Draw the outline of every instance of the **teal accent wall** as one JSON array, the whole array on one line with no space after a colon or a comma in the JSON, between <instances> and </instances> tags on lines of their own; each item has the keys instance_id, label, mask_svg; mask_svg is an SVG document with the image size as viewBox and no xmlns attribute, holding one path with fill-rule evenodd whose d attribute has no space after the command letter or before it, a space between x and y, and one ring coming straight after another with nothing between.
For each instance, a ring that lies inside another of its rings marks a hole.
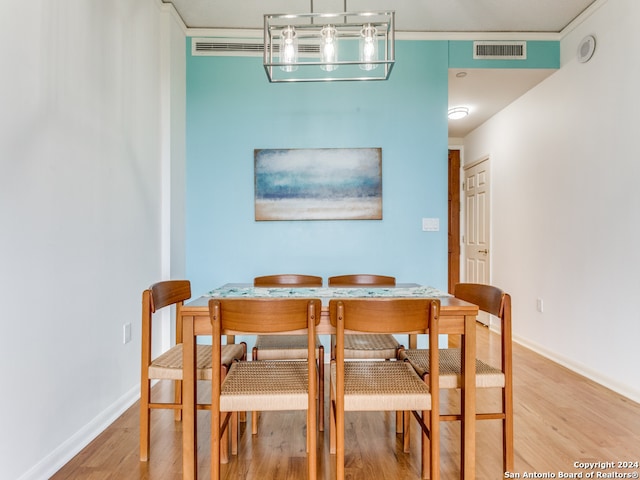
<instances>
[{"instance_id":1,"label":"teal accent wall","mask_svg":"<svg viewBox=\"0 0 640 480\"><path fill-rule=\"evenodd\" d=\"M346 273L377 273L397 276L398 282L416 282L447 289L447 89L449 48L446 41L396 41L396 63L389 81L292 84L269 84L259 57L192 57L189 37L187 41L187 106L186 271L195 297L225 282L251 282L254 276L275 273L304 273L324 276ZM254 217L254 148L382 147L383 221L311 221L255 222ZM440 218L440 232L421 232L422 217Z\"/></svg>"},{"instance_id":2,"label":"teal accent wall","mask_svg":"<svg viewBox=\"0 0 640 480\"><path fill-rule=\"evenodd\" d=\"M473 60L473 41L449 41L449 64L450 68L484 68L489 69L493 68L532 69L556 69L560 68L560 42L556 41L526 41L527 58L523 60Z\"/></svg>"}]
</instances>

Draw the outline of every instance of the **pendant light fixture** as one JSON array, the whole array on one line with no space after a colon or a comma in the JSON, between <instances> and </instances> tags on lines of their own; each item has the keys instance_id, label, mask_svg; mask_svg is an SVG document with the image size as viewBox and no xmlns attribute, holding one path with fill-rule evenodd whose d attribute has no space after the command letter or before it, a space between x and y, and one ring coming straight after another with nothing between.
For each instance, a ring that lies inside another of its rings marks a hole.
<instances>
[{"instance_id":1,"label":"pendant light fixture","mask_svg":"<svg viewBox=\"0 0 640 480\"><path fill-rule=\"evenodd\" d=\"M338 52L337 29L331 25L327 25L321 29L320 33L321 37L320 50L320 61L321 63L320 68L328 72L335 71L339 66L335 64L338 60Z\"/></svg>"},{"instance_id":2,"label":"pendant light fixture","mask_svg":"<svg viewBox=\"0 0 640 480\"><path fill-rule=\"evenodd\" d=\"M366 24L362 29L360 33L359 46L359 56L361 63L359 66L362 70L369 71L378 67L377 63L372 63L378 61L378 47L376 37L377 31L375 27L370 24Z\"/></svg>"},{"instance_id":3,"label":"pendant light fixture","mask_svg":"<svg viewBox=\"0 0 640 480\"><path fill-rule=\"evenodd\" d=\"M293 72L297 70L298 52L298 47L297 34L294 27L288 26L282 30L281 34L279 50L279 55L280 63L282 64L280 68L285 72Z\"/></svg>"},{"instance_id":4,"label":"pendant light fixture","mask_svg":"<svg viewBox=\"0 0 640 480\"><path fill-rule=\"evenodd\" d=\"M395 11L379 11L381 12L278 14L264 14L264 54L263 63L269 81L274 83L283 82L355 81L388 79L395 61Z\"/></svg>"}]
</instances>

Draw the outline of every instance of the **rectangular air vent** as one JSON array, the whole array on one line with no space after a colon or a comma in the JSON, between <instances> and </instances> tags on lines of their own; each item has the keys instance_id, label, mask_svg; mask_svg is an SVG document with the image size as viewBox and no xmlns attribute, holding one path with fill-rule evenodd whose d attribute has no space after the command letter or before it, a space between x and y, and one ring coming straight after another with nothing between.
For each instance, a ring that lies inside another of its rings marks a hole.
<instances>
[{"instance_id":1,"label":"rectangular air vent","mask_svg":"<svg viewBox=\"0 0 640 480\"><path fill-rule=\"evenodd\" d=\"M263 52L263 42L261 38L192 38L192 56L262 56Z\"/></svg>"},{"instance_id":2,"label":"rectangular air vent","mask_svg":"<svg viewBox=\"0 0 640 480\"><path fill-rule=\"evenodd\" d=\"M526 49L526 41L475 41L473 46L474 50L473 55L473 59L514 59L523 60L527 58Z\"/></svg>"},{"instance_id":3,"label":"rectangular air vent","mask_svg":"<svg viewBox=\"0 0 640 480\"><path fill-rule=\"evenodd\" d=\"M192 41L192 56L263 56L264 44L262 38L194 38ZM300 43L298 48L299 54L319 55L319 45ZM275 44L273 49L278 53L279 45Z\"/></svg>"}]
</instances>

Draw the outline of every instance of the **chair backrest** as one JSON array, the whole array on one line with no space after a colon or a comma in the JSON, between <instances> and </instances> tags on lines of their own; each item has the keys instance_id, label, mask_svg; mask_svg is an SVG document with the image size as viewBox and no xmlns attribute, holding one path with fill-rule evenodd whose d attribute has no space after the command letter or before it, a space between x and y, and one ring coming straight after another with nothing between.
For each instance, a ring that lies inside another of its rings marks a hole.
<instances>
[{"instance_id":1,"label":"chair backrest","mask_svg":"<svg viewBox=\"0 0 640 480\"><path fill-rule=\"evenodd\" d=\"M142 345L141 352L143 369L151 364L152 356L151 348L152 338L152 314L162 308L176 304L176 319L180 314L180 310L184 302L191 297L190 281L186 280L169 280L155 283L142 292L142 319L141 323L142 331L141 339ZM182 343L182 322L176 322L176 343Z\"/></svg>"},{"instance_id":2,"label":"chair backrest","mask_svg":"<svg viewBox=\"0 0 640 480\"><path fill-rule=\"evenodd\" d=\"M396 286L396 281L395 277L389 276L366 274L350 274L348 275L342 275L329 277L328 282L328 286L342 286L346 287L355 286Z\"/></svg>"},{"instance_id":3,"label":"chair backrest","mask_svg":"<svg viewBox=\"0 0 640 480\"><path fill-rule=\"evenodd\" d=\"M454 296L461 299L477 305L479 309L499 318L501 323L501 358L502 370L510 381L511 376L512 338L511 313L511 296L498 288L490 285L467 283L458 283L454 289Z\"/></svg>"},{"instance_id":4,"label":"chair backrest","mask_svg":"<svg viewBox=\"0 0 640 480\"><path fill-rule=\"evenodd\" d=\"M372 333L427 333L437 321L439 313L440 303L438 299L420 298L373 298L367 299L361 298L351 299L330 300L329 307L331 324L338 329L342 322L342 328L348 330Z\"/></svg>"},{"instance_id":5,"label":"chair backrest","mask_svg":"<svg viewBox=\"0 0 640 480\"><path fill-rule=\"evenodd\" d=\"M191 293L190 282L187 280L170 280L168 281L163 281L153 284L150 288L151 309L154 314L159 309L170 305L186 301L191 297Z\"/></svg>"},{"instance_id":6,"label":"chair backrest","mask_svg":"<svg viewBox=\"0 0 640 480\"><path fill-rule=\"evenodd\" d=\"M267 333L279 333L314 328L320 322L321 303L320 299L294 298L246 298L242 299L236 298L226 298L222 299L210 299L209 304L212 324L215 320L219 324L221 333L229 331L236 333L256 334ZM313 321L313 325L310 325L309 321Z\"/></svg>"},{"instance_id":7,"label":"chair backrest","mask_svg":"<svg viewBox=\"0 0 640 480\"><path fill-rule=\"evenodd\" d=\"M470 283L458 283L454 288L454 296L461 299L469 302L478 305L479 309L493 315L500 317L502 312L503 306L504 292L499 288L489 285Z\"/></svg>"},{"instance_id":8,"label":"chair backrest","mask_svg":"<svg viewBox=\"0 0 640 480\"><path fill-rule=\"evenodd\" d=\"M254 278L254 286L259 287L284 287L288 286L303 287L321 287L323 283L322 277L318 276L295 274L277 274L275 275L260 276Z\"/></svg>"}]
</instances>

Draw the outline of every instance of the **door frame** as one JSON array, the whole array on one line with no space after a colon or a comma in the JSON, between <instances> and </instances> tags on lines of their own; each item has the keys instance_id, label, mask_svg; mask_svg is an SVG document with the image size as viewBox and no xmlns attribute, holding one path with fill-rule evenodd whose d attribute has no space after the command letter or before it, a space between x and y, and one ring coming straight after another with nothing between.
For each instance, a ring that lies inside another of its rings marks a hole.
<instances>
[{"instance_id":1,"label":"door frame","mask_svg":"<svg viewBox=\"0 0 640 480\"><path fill-rule=\"evenodd\" d=\"M460 268L461 246L461 233L460 229L461 213L461 191L462 187L461 182L461 148L449 148L448 151L448 292L453 294L455 285L460 282L461 269Z\"/></svg>"}]
</instances>

